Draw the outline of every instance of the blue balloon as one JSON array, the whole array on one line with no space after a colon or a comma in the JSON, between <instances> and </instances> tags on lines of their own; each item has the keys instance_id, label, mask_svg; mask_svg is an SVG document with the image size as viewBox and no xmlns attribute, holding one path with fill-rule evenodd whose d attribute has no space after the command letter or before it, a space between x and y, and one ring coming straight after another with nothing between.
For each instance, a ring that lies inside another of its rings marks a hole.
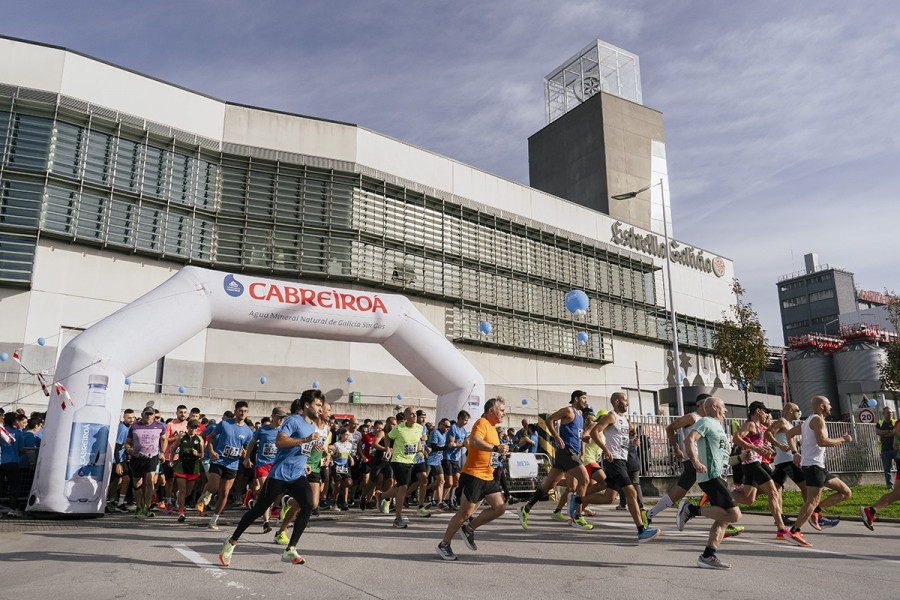
<instances>
[{"instance_id":1,"label":"blue balloon","mask_svg":"<svg viewBox=\"0 0 900 600\"><path fill-rule=\"evenodd\" d=\"M653 413L652 412L648 412L647 411L646 416L653 416Z\"/></svg>"},{"instance_id":2,"label":"blue balloon","mask_svg":"<svg viewBox=\"0 0 900 600\"><path fill-rule=\"evenodd\" d=\"M1 353L0 354L0 362L4 362L9 359L9 355L5 352Z\"/></svg>"},{"instance_id":3,"label":"blue balloon","mask_svg":"<svg viewBox=\"0 0 900 600\"><path fill-rule=\"evenodd\" d=\"M39 337L37 341L40 346L44 346L46 343L46 342L45 338L41 337Z\"/></svg>"},{"instance_id":4,"label":"blue balloon","mask_svg":"<svg viewBox=\"0 0 900 600\"><path fill-rule=\"evenodd\" d=\"M479 326L479 329L481 333L486 335L490 334L492 330L492 326L490 322L486 321L482 321Z\"/></svg>"},{"instance_id":5,"label":"blue balloon","mask_svg":"<svg viewBox=\"0 0 900 600\"><path fill-rule=\"evenodd\" d=\"M126 377L125 380L125 385L131 385L132 381L130 377Z\"/></svg>"},{"instance_id":6,"label":"blue balloon","mask_svg":"<svg viewBox=\"0 0 900 600\"><path fill-rule=\"evenodd\" d=\"M587 333L585 332L580 332L577 334L577 338L580 343L585 343L588 341L589 337Z\"/></svg>"},{"instance_id":7,"label":"blue balloon","mask_svg":"<svg viewBox=\"0 0 900 600\"><path fill-rule=\"evenodd\" d=\"M265 376L261 376L263 377L260 377L260 383L264 385L265 384L267 383L267 379Z\"/></svg>"},{"instance_id":8,"label":"blue balloon","mask_svg":"<svg viewBox=\"0 0 900 600\"><path fill-rule=\"evenodd\" d=\"M352 383L354 382L354 378L351 376L346 378L348 379L346 380L348 383Z\"/></svg>"},{"instance_id":9,"label":"blue balloon","mask_svg":"<svg viewBox=\"0 0 900 600\"><path fill-rule=\"evenodd\" d=\"M179 386L178 391L179 393L183 394L186 392L186 388L183 386Z\"/></svg>"},{"instance_id":10,"label":"blue balloon","mask_svg":"<svg viewBox=\"0 0 900 600\"><path fill-rule=\"evenodd\" d=\"M402 400L403 399L403 395L398 393L396 397L398 400Z\"/></svg>"},{"instance_id":11,"label":"blue balloon","mask_svg":"<svg viewBox=\"0 0 900 600\"><path fill-rule=\"evenodd\" d=\"M318 381L314 381L312 384L312 387L315 389L317 389L319 386L320 385Z\"/></svg>"},{"instance_id":12,"label":"blue balloon","mask_svg":"<svg viewBox=\"0 0 900 600\"><path fill-rule=\"evenodd\" d=\"M877 406L877 400L875 399L869 399L868 402L868 407L873 408Z\"/></svg>"},{"instance_id":13,"label":"blue balloon","mask_svg":"<svg viewBox=\"0 0 900 600\"><path fill-rule=\"evenodd\" d=\"M578 316L583 315L588 309L590 302L586 293L581 290L571 290L565 297L565 305L568 311Z\"/></svg>"},{"instance_id":14,"label":"blue balloon","mask_svg":"<svg viewBox=\"0 0 900 600\"><path fill-rule=\"evenodd\" d=\"M523 404L521 405L526 405L528 404L528 400L526 399L522 399L521 403Z\"/></svg>"},{"instance_id":15,"label":"blue balloon","mask_svg":"<svg viewBox=\"0 0 900 600\"><path fill-rule=\"evenodd\" d=\"M637 411L633 411L632 415L633 414L634 415L638 415L638 412Z\"/></svg>"}]
</instances>

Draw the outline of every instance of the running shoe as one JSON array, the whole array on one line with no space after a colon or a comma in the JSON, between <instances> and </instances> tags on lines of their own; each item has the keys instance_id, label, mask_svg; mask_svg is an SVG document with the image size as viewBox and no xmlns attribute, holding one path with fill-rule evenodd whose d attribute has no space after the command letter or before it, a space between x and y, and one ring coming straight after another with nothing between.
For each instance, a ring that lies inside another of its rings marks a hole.
<instances>
[{"instance_id":1,"label":"running shoe","mask_svg":"<svg viewBox=\"0 0 900 600\"><path fill-rule=\"evenodd\" d=\"M206 516L206 509L205 511L206 506L202 499L202 498L197 501L196 505L196 509L200 516Z\"/></svg>"},{"instance_id":2,"label":"running shoe","mask_svg":"<svg viewBox=\"0 0 900 600\"><path fill-rule=\"evenodd\" d=\"M144 513L143 509L137 508L132 516L136 519L141 519L144 517Z\"/></svg>"},{"instance_id":3,"label":"running shoe","mask_svg":"<svg viewBox=\"0 0 900 600\"><path fill-rule=\"evenodd\" d=\"M364 498L360 498L358 505L358 509L362 511L366 510L367 506L366 507L366 502Z\"/></svg>"},{"instance_id":4,"label":"running shoe","mask_svg":"<svg viewBox=\"0 0 900 600\"><path fill-rule=\"evenodd\" d=\"M830 518L822 516L819 516L818 520L820 527L825 528L830 528L835 526L840 523L840 518Z\"/></svg>"},{"instance_id":5,"label":"running shoe","mask_svg":"<svg viewBox=\"0 0 900 600\"><path fill-rule=\"evenodd\" d=\"M784 539L788 541L802 547L811 547L812 545L806 541L801 531L793 532L790 530L786 530L784 534Z\"/></svg>"},{"instance_id":6,"label":"running shoe","mask_svg":"<svg viewBox=\"0 0 900 600\"><path fill-rule=\"evenodd\" d=\"M790 527L794 525L795 521L794 519L789 517L786 515L782 514L782 520L783 524L787 527Z\"/></svg>"},{"instance_id":7,"label":"running shoe","mask_svg":"<svg viewBox=\"0 0 900 600\"><path fill-rule=\"evenodd\" d=\"M158 502L157 508L160 510L165 510L166 508L166 502L163 500L162 500Z\"/></svg>"},{"instance_id":8,"label":"running shoe","mask_svg":"<svg viewBox=\"0 0 900 600\"><path fill-rule=\"evenodd\" d=\"M281 561L301 565L305 563L305 559L297 552L296 548L287 548L282 554Z\"/></svg>"},{"instance_id":9,"label":"running shoe","mask_svg":"<svg viewBox=\"0 0 900 600\"><path fill-rule=\"evenodd\" d=\"M627 509L627 506L623 505L617 505L615 509L616 510L618 510L623 511Z\"/></svg>"},{"instance_id":10,"label":"running shoe","mask_svg":"<svg viewBox=\"0 0 900 600\"><path fill-rule=\"evenodd\" d=\"M451 510L449 505L445 502L440 502L437 506L437 508L441 511L449 511Z\"/></svg>"},{"instance_id":11,"label":"running shoe","mask_svg":"<svg viewBox=\"0 0 900 600\"><path fill-rule=\"evenodd\" d=\"M271 525L270 525L269 521L264 521L263 524L263 533L266 534L270 533L272 529Z\"/></svg>"},{"instance_id":12,"label":"running shoe","mask_svg":"<svg viewBox=\"0 0 900 600\"><path fill-rule=\"evenodd\" d=\"M588 508L584 507L582 509L582 515L586 517L592 517L596 516L596 513L592 510Z\"/></svg>"},{"instance_id":13,"label":"running shoe","mask_svg":"<svg viewBox=\"0 0 900 600\"><path fill-rule=\"evenodd\" d=\"M569 523L571 527L577 528L585 530L592 530L594 526L585 520L584 517L578 517L580 518L570 520Z\"/></svg>"},{"instance_id":14,"label":"running shoe","mask_svg":"<svg viewBox=\"0 0 900 600\"><path fill-rule=\"evenodd\" d=\"M782 529L777 531L776 536L776 540L786 540L786 534L790 531L787 529Z\"/></svg>"},{"instance_id":15,"label":"running shoe","mask_svg":"<svg viewBox=\"0 0 900 600\"><path fill-rule=\"evenodd\" d=\"M431 513L423 506L424 507L419 507L417 510L417 515L420 517L430 517Z\"/></svg>"},{"instance_id":16,"label":"running shoe","mask_svg":"<svg viewBox=\"0 0 900 600\"><path fill-rule=\"evenodd\" d=\"M216 521L210 520L207 526L207 529L215 531L219 531L219 527Z\"/></svg>"},{"instance_id":17,"label":"running shoe","mask_svg":"<svg viewBox=\"0 0 900 600\"><path fill-rule=\"evenodd\" d=\"M253 493L252 490L248 489L244 497L243 502L243 506L246 508L253 508L250 506L250 502L253 497Z\"/></svg>"},{"instance_id":18,"label":"running shoe","mask_svg":"<svg viewBox=\"0 0 900 600\"><path fill-rule=\"evenodd\" d=\"M656 538L660 535L660 530L657 528L646 528L638 534L638 543L644 543L650 541Z\"/></svg>"},{"instance_id":19,"label":"running shoe","mask_svg":"<svg viewBox=\"0 0 900 600\"><path fill-rule=\"evenodd\" d=\"M875 514L870 507L860 507L860 512L863 519L863 523L865 527L871 531L874 531L874 522Z\"/></svg>"},{"instance_id":20,"label":"running shoe","mask_svg":"<svg viewBox=\"0 0 900 600\"><path fill-rule=\"evenodd\" d=\"M715 569L719 570L730 569L730 565L719 560L719 559L715 554L707 558L700 555L698 558L697 563L698 567L708 569Z\"/></svg>"},{"instance_id":21,"label":"running shoe","mask_svg":"<svg viewBox=\"0 0 900 600\"><path fill-rule=\"evenodd\" d=\"M172 503L167 502L165 508L166 514L172 514L174 511L174 507Z\"/></svg>"},{"instance_id":22,"label":"running shoe","mask_svg":"<svg viewBox=\"0 0 900 600\"><path fill-rule=\"evenodd\" d=\"M646 510L642 509L641 510L641 515L642 523L645 528L649 528L651 522L649 518Z\"/></svg>"},{"instance_id":23,"label":"running shoe","mask_svg":"<svg viewBox=\"0 0 900 600\"><path fill-rule=\"evenodd\" d=\"M436 548L436 552L443 560L452 561L458 560L456 556L453 552L449 543L444 541L441 541Z\"/></svg>"},{"instance_id":24,"label":"running shoe","mask_svg":"<svg viewBox=\"0 0 900 600\"><path fill-rule=\"evenodd\" d=\"M319 509L317 506L312 512L311 515L316 517L320 516Z\"/></svg>"},{"instance_id":25,"label":"running shoe","mask_svg":"<svg viewBox=\"0 0 900 600\"><path fill-rule=\"evenodd\" d=\"M685 524L694 516L690 511L690 504L686 499L682 499L679 503L676 518L676 524L679 531L683 531Z\"/></svg>"},{"instance_id":26,"label":"running shoe","mask_svg":"<svg viewBox=\"0 0 900 600\"><path fill-rule=\"evenodd\" d=\"M709 503L709 498L707 494L705 493L704 492L699 501L699 506L704 506Z\"/></svg>"},{"instance_id":27,"label":"running shoe","mask_svg":"<svg viewBox=\"0 0 900 600\"><path fill-rule=\"evenodd\" d=\"M809 519L809 523L812 527L818 531L822 531L822 527L819 522L820 518L820 513L813 512Z\"/></svg>"},{"instance_id":28,"label":"running shoe","mask_svg":"<svg viewBox=\"0 0 900 600\"><path fill-rule=\"evenodd\" d=\"M742 526L738 526L730 525L726 527L724 535L725 538L736 537L742 534L745 528Z\"/></svg>"},{"instance_id":29,"label":"running shoe","mask_svg":"<svg viewBox=\"0 0 900 600\"><path fill-rule=\"evenodd\" d=\"M405 518L401 517L402 518L395 518L392 524L392 527L402 529L408 527L408 522Z\"/></svg>"},{"instance_id":30,"label":"running shoe","mask_svg":"<svg viewBox=\"0 0 900 600\"><path fill-rule=\"evenodd\" d=\"M464 539L465 544L469 549L473 551L477 551L477 546L475 542L475 532L468 523L464 523L459 530L460 536Z\"/></svg>"},{"instance_id":31,"label":"running shoe","mask_svg":"<svg viewBox=\"0 0 900 600\"><path fill-rule=\"evenodd\" d=\"M289 538L285 531L279 531L274 537L275 543L285 545L289 544Z\"/></svg>"},{"instance_id":32,"label":"running shoe","mask_svg":"<svg viewBox=\"0 0 900 600\"><path fill-rule=\"evenodd\" d=\"M220 551L219 556L220 563L224 566L230 566L231 559L235 546L236 545L231 543L230 539L227 539L224 544Z\"/></svg>"},{"instance_id":33,"label":"running shoe","mask_svg":"<svg viewBox=\"0 0 900 600\"><path fill-rule=\"evenodd\" d=\"M186 520L186 518L184 514L179 514L177 521L180 523L184 523Z\"/></svg>"},{"instance_id":34,"label":"running shoe","mask_svg":"<svg viewBox=\"0 0 900 600\"><path fill-rule=\"evenodd\" d=\"M551 513L551 518L558 521L564 522L568 522L572 517L568 517L564 515L562 511L555 511Z\"/></svg>"},{"instance_id":35,"label":"running shoe","mask_svg":"<svg viewBox=\"0 0 900 600\"><path fill-rule=\"evenodd\" d=\"M384 514L390 514L390 500L384 499L383 498L380 502L380 511Z\"/></svg>"},{"instance_id":36,"label":"running shoe","mask_svg":"<svg viewBox=\"0 0 900 600\"><path fill-rule=\"evenodd\" d=\"M127 506L123 503L121 504L120 504L115 507L118 513L126 513L130 512L130 511Z\"/></svg>"},{"instance_id":37,"label":"running shoe","mask_svg":"<svg viewBox=\"0 0 900 600\"><path fill-rule=\"evenodd\" d=\"M529 514L524 505L516 511L519 517L520 522L523 529L526 530L528 529L528 518Z\"/></svg>"},{"instance_id":38,"label":"running shoe","mask_svg":"<svg viewBox=\"0 0 900 600\"><path fill-rule=\"evenodd\" d=\"M144 516L148 517L149 518L154 518L155 516L155 512L151 509L149 508L144 511Z\"/></svg>"}]
</instances>

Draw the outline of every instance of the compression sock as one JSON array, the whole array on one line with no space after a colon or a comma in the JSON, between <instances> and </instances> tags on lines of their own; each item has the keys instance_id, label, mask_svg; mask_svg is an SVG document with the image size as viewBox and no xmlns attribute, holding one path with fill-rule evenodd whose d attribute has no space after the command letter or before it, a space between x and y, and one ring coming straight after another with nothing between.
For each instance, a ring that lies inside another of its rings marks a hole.
<instances>
[{"instance_id":1,"label":"compression sock","mask_svg":"<svg viewBox=\"0 0 900 600\"><path fill-rule=\"evenodd\" d=\"M666 494L661 498L657 504L652 507L647 511L647 515L649 519L655 518L657 514L674 505L674 503L668 494Z\"/></svg>"}]
</instances>

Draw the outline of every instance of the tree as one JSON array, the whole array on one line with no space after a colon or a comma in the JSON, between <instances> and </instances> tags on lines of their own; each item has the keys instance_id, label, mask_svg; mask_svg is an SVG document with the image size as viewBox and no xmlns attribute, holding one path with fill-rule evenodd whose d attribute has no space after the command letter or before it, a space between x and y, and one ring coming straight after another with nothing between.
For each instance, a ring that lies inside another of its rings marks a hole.
<instances>
[{"instance_id":1,"label":"tree","mask_svg":"<svg viewBox=\"0 0 900 600\"><path fill-rule=\"evenodd\" d=\"M900 340L896 339L885 344L886 355L880 366L880 375L884 390L896 391L900 391ZM900 297L893 294L889 295L890 300L888 304L888 318L892 324L896 332L900 333Z\"/></svg>"},{"instance_id":2,"label":"tree","mask_svg":"<svg viewBox=\"0 0 900 600\"><path fill-rule=\"evenodd\" d=\"M766 366L768 362L768 355L765 332L751 303L745 303L742 298L746 291L735 277L732 284L732 290L736 298L736 303L730 307L732 316L723 311L723 318L715 323L713 350L725 369L729 372L743 390L746 406L749 410L749 388L751 383Z\"/></svg>"}]
</instances>

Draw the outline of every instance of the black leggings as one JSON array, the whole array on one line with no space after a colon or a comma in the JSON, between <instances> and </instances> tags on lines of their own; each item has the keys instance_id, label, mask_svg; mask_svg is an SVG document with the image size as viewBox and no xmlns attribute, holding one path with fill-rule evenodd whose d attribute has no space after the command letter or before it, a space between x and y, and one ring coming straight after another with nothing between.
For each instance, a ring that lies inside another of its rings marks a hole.
<instances>
[{"instance_id":1,"label":"black leggings","mask_svg":"<svg viewBox=\"0 0 900 600\"><path fill-rule=\"evenodd\" d=\"M5 463L0 466L0 478L5 479L8 487L8 494L10 503L10 507L14 510L18 509L18 500L21 492L20 487L20 473L18 463Z\"/></svg>"},{"instance_id":2,"label":"black leggings","mask_svg":"<svg viewBox=\"0 0 900 600\"><path fill-rule=\"evenodd\" d=\"M289 545L291 547L295 547L308 523L313 508L312 491L308 479L304 476L290 482L268 477L254 506L244 514L231 537L235 543L248 527L258 518L263 515L266 509L273 505L279 495L286 493L293 497L299 505L299 509L295 519Z\"/></svg>"}]
</instances>

